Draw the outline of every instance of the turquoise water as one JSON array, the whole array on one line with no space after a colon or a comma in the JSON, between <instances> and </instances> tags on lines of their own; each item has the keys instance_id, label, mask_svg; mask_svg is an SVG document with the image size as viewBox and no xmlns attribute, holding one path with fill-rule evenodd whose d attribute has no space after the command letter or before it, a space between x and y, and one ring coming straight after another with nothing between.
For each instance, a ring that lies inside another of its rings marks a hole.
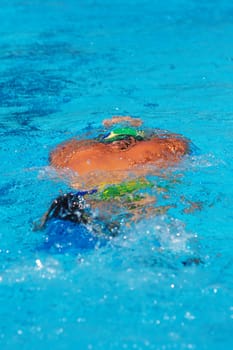
<instances>
[{"instance_id":1,"label":"turquoise water","mask_svg":"<svg viewBox=\"0 0 233 350\"><path fill-rule=\"evenodd\" d=\"M165 2L144 0L112 1L102 0L38 1L2 0L0 15L1 30L0 49L0 91L1 155L0 200L1 220L0 241L0 344L3 349L130 349L231 349L233 345L233 305L232 176L233 50L232 46L233 24L233 8L230 1L210 1L203 4L197 1L169 0ZM169 187L170 203L177 205L166 214L142 220L131 229L125 227L124 231L111 245L92 252L58 255L36 250L44 238L44 232L32 232L33 222L41 216L61 190L69 190L68 184L58 178L48 165L48 154L60 141L101 126L101 120L115 114L131 115L142 118L147 126L170 130L189 137L199 150L198 154L186 158L169 176L175 180ZM181 263L184 256L199 256L203 262L199 265L185 266ZM188 201L201 202L201 210L185 213ZM162 249L155 245L159 239Z\"/></svg>"}]
</instances>

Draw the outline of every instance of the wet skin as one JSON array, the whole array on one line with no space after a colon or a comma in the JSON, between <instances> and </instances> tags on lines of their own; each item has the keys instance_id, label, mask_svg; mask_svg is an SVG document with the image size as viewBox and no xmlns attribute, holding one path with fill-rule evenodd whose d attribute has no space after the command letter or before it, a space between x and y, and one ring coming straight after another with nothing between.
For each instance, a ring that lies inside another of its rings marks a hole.
<instances>
[{"instance_id":1,"label":"wet skin","mask_svg":"<svg viewBox=\"0 0 233 350\"><path fill-rule=\"evenodd\" d=\"M106 144L93 140L70 140L60 145L51 153L50 158L51 165L59 169L69 169L77 173L79 177L87 179L87 184L97 186L102 184L104 175L104 183L118 183L126 179L130 173L135 173L139 176L144 176L148 174L152 171L150 166L156 166L157 169L163 169L174 165L180 162L183 156L189 152L189 142L185 139L178 135L168 134L160 136L155 136L148 140L137 141L133 137L129 137L125 140L121 140ZM74 180L73 187L80 186L79 182L76 186Z\"/></svg>"}]
</instances>

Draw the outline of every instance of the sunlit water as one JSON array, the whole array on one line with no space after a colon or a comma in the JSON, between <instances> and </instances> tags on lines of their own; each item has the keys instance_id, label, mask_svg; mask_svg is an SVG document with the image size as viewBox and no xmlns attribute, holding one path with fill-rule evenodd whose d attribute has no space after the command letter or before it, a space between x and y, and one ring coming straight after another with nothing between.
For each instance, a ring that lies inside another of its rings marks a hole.
<instances>
[{"instance_id":1,"label":"sunlit water","mask_svg":"<svg viewBox=\"0 0 233 350\"><path fill-rule=\"evenodd\" d=\"M206 2L170 0L166 2L143 0L114 1L86 0L71 1L2 0L0 13L1 31L0 47L1 159L0 198L1 223L0 236L0 343L2 349L180 349L231 349L233 328L232 205L232 173L233 53L232 46L233 24L233 8L230 1L218 1ZM32 232L33 222L41 216L61 190L70 191L68 183L60 179L48 165L48 153L59 143L71 137L101 127L101 120L115 114L131 115L143 118L146 125L180 133L191 139L198 151L187 157L177 168L170 171L165 180L157 177L152 179L156 185L167 186L171 208L168 212L142 220L129 228L123 225L122 234L106 246L92 251L61 254L55 254L37 249L44 240L44 232ZM201 264L182 264L190 257L200 257ZM192 202L199 203L198 211L189 210Z\"/></svg>"}]
</instances>

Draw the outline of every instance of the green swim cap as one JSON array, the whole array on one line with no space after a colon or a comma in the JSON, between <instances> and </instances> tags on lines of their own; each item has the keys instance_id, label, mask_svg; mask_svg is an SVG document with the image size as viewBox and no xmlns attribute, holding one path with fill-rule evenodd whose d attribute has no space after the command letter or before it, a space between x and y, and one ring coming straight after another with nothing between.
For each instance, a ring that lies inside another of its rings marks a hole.
<instances>
[{"instance_id":1,"label":"green swim cap","mask_svg":"<svg viewBox=\"0 0 233 350\"><path fill-rule=\"evenodd\" d=\"M105 142L112 142L124 139L127 136L131 136L138 140L143 140L144 138L144 131L139 131L129 127L125 128L119 128L115 129L105 136L103 140Z\"/></svg>"}]
</instances>

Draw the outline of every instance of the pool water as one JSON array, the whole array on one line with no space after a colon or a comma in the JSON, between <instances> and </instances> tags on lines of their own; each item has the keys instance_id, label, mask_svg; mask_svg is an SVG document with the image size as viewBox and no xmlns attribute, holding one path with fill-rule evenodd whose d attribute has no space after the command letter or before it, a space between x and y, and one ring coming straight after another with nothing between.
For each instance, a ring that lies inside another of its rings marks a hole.
<instances>
[{"instance_id":1,"label":"pool water","mask_svg":"<svg viewBox=\"0 0 233 350\"><path fill-rule=\"evenodd\" d=\"M0 104L1 145L0 206L1 215L0 244L0 342L2 349L79 349L83 350L118 349L231 349L233 345L233 275L232 194L233 100L232 96L233 80L233 9L231 1L200 1L169 0L165 2L146 0L76 0L48 0L43 2L38 0L2 0L0 15L1 28L0 51ZM48 165L49 152L59 143L76 135L100 128L102 119L118 114L143 118L145 125L179 133L190 139L198 150L184 159L176 169L169 170L164 179L155 176L152 180L156 184L168 187L169 203L175 205L168 212L143 219L131 227L123 226L121 235L100 249L59 254L39 249L45 235L43 231L33 232L33 223L40 218L60 191L70 191L69 184L58 177ZM200 258L200 264L183 264L190 257ZM198 203L197 210L191 211L193 202Z\"/></svg>"}]
</instances>

